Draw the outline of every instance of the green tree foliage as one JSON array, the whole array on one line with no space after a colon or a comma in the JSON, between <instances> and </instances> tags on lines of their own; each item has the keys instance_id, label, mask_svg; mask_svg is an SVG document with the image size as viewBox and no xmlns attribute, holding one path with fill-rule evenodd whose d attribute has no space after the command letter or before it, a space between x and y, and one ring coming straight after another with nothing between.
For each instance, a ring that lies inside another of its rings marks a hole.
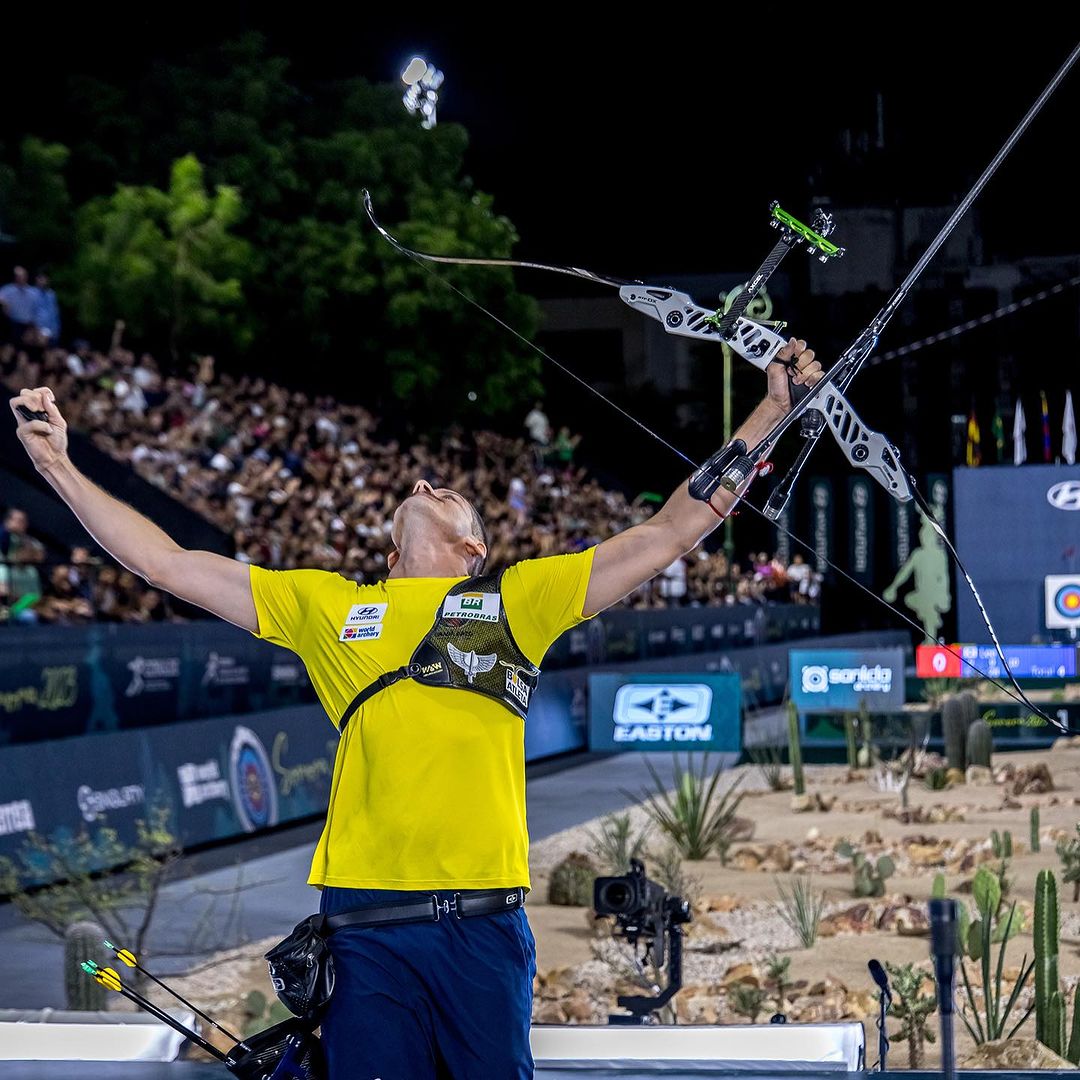
<instances>
[{"instance_id":1,"label":"green tree foliage","mask_svg":"<svg viewBox=\"0 0 1080 1080\"><path fill-rule=\"evenodd\" d=\"M170 64L155 64L128 90L83 77L71 91L72 188L80 198L126 199L113 215L121 228L126 217L154 221L154 228L132 235L132 258L121 272L138 299L139 315L112 308L96 295L78 297L96 327L122 316L131 326L164 318L147 299L161 264L160 220L129 193L159 184L176 161L192 155L204 166L207 187L237 190L245 212L232 231L251 245L244 274L239 275L261 370L267 375L303 379L316 389L336 387L345 376L364 384L367 400L385 411L398 410L416 425L437 426L446 416L486 422L533 399L540 393L539 358L446 286L453 283L530 339L539 324L538 306L518 291L509 270L439 266L433 273L396 253L369 225L361 203L361 189L370 188L379 217L407 244L443 254L508 257L518 237L508 219L495 213L492 198L475 191L464 171L467 133L450 122L425 131L401 108L399 87L351 79L321 84L293 72L287 59L271 55L262 36L251 33ZM209 325L187 312L181 334L190 347L211 348L204 334L228 340L243 326L234 309L215 303ZM105 290L99 266L89 293ZM220 325L228 309L236 325Z\"/></svg>"},{"instance_id":2,"label":"green tree foliage","mask_svg":"<svg viewBox=\"0 0 1080 1080\"><path fill-rule=\"evenodd\" d=\"M110 196L91 200L77 212L78 255L67 280L77 299L79 320L102 335L121 316L137 337L154 342L167 342L174 359L179 359L185 349L223 345L239 351L251 341L251 330L243 310L243 279L251 270L251 246L232 231L243 213L238 189L221 185L208 193L202 165L190 154L173 163L168 191L149 186L121 186Z\"/></svg>"},{"instance_id":3,"label":"green tree foliage","mask_svg":"<svg viewBox=\"0 0 1080 1080\"><path fill-rule=\"evenodd\" d=\"M33 266L50 264L69 258L71 251L72 201L68 188L66 173L70 152L65 146L28 136L22 140L10 163L0 146L0 231L14 237L21 251L33 256Z\"/></svg>"}]
</instances>

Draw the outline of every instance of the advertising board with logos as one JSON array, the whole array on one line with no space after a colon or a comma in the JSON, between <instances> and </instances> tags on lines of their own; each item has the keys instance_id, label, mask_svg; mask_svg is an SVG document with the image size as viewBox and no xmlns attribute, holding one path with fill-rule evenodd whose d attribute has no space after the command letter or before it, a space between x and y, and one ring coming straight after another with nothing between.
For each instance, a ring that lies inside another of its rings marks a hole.
<instances>
[{"instance_id":1,"label":"advertising board with logos","mask_svg":"<svg viewBox=\"0 0 1080 1080\"><path fill-rule=\"evenodd\" d=\"M15 855L30 831L53 837L72 836L84 828L92 835L100 825L115 829L122 843L134 843L140 823L159 807L165 810L171 829L185 847L259 831L322 812L327 804L338 738L330 724L307 705L231 718L183 722L164 727L81 736L4 748L0 754L0 854Z\"/></svg>"},{"instance_id":2,"label":"advertising board with logos","mask_svg":"<svg viewBox=\"0 0 1080 1080\"><path fill-rule=\"evenodd\" d=\"M592 674L589 678L590 732L589 747L593 750L649 750L653 751L706 750L737 752L741 751L742 715L742 696L738 674L664 673L646 673Z\"/></svg>"},{"instance_id":3,"label":"advertising board with logos","mask_svg":"<svg viewBox=\"0 0 1080 1080\"><path fill-rule=\"evenodd\" d=\"M854 712L864 707L871 712L897 711L904 704L904 650L899 647L885 648L791 650L789 654L791 697L800 712Z\"/></svg>"}]
</instances>

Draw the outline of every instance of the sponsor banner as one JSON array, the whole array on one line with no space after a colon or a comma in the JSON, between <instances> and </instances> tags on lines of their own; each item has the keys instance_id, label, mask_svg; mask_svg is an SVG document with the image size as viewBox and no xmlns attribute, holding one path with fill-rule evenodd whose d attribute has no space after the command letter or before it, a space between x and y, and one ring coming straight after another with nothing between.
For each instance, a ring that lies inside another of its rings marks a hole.
<instances>
[{"instance_id":1,"label":"sponsor banner","mask_svg":"<svg viewBox=\"0 0 1080 1080\"><path fill-rule=\"evenodd\" d=\"M789 656L792 698L800 712L857 711L863 703L872 713L899 710L904 703L904 651L898 648L852 650L842 649L791 650Z\"/></svg>"},{"instance_id":2,"label":"sponsor banner","mask_svg":"<svg viewBox=\"0 0 1080 1080\"><path fill-rule=\"evenodd\" d=\"M338 738L321 709L303 706L230 718L181 722L165 727L92 735L0 748L0 854L15 855L30 830L58 838L107 826L127 845L137 840L138 823L159 807L166 809L171 827L185 847L259 831L323 812L327 804Z\"/></svg>"},{"instance_id":3,"label":"sponsor banner","mask_svg":"<svg viewBox=\"0 0 1080 1080\"><path fill-rule=\"evenodd\" d=\"M739 676L735 674L634 673L630 674L594 674L589 677L590 718L590 750L656 750L668 752L680 749L711 750L739 752L741 748L742 695Z\"/></svg>"},{"instance_id":4,"label":"sponsor banner","mask_svg":"<svg viewBox=\"0 0 1080 1080\"><path fill-rule=\"evenodd\" d=\"M891 569L894 573L906 565L912 551L912 539L913 503L901 503L890 497L889 501L890 513L890 529Z\"/></svg>"},{"instance_id":5,"label":"sponsor banner","mask_svg":"<svg viewBox=\"0 0 1080 1080\"><path fill-rule=\"evenodd\" d=\"M228 714L237 715L316 701L302 662L295 655L227 625L209 622L149 626L19 627L19 648L0 652L0 743L25 743L49 738L141 728ZM697 655L720 649L738 649L818 634L821 613L813 606L772 605L751 609L705 608L610 612L571 629L556 642L545 658L545 671L627 661ZM357 646L388 618L382 604L357 605L329 632ZM514 676L506 676L508 689L521 700L526 690ZM485 615L483 596L477 609L461 609Z\"/></svg>"},{"instance_id":6,"label":"sponsor banner","mask_svg":"<svg viewBox=\"0 0 1080 1080\"><path fill-rule=\"evenodd\" d=\"M814 550L815 570L823 577L829 573L829 561L833 559L833 489L831 480L817 477L810 482L811 537Z\"/></svg>"},{"instance_id":7,"label":"sponsor banner","mask_svg":"<svg viewBox=\"0 0 1080 1080\"><path fill-rule=\"evenodd\" d=\"M977 587L1001 640L1019 642L1046 640L1048 627L1062 640L1080 621L1071 619L1074 593L1069 590L1070 581L1080 587L1080 512L1073 507L1080 502L1080 466L1027 464L1020 468L1010 465L956 469L953 475L954 542ZM956 597L958 639L977 642L987 640L985 625L969 591L958 578ZM1047 578L1061 578L1058 588L1048 589Z\"/></svg>"},{"instance_id":8,"label":"sponsor banner","mask_svg":"<svg viewBox=\"0 0 1080 1080\"><path fill-rule=\"evenodd\" d=\"M858 476L848 479L849 508L848 563L849 573L864 585L872 586L874 575L874 484L864 477Z\"/></svg>"}]
</instances>

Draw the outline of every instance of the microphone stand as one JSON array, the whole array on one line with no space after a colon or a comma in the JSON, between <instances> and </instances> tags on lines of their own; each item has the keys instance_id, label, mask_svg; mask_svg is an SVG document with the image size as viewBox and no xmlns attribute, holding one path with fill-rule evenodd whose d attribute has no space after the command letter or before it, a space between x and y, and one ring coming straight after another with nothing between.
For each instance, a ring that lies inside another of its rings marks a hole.
<instances>
[{"instance_id":1,"label":"microphone stand","mask_svg":"<svg viewBox=\"0 0 1080 1080\"><path fill-rule=\"evenodd\" d=\"M950 899L930 899L929 904L929 914L931 929L931 947L935 973L940 1022L942 1063L943 1080L955 1080L954 998L955 965L957 942L957 901Z\"/></svg>"}]
</instances>

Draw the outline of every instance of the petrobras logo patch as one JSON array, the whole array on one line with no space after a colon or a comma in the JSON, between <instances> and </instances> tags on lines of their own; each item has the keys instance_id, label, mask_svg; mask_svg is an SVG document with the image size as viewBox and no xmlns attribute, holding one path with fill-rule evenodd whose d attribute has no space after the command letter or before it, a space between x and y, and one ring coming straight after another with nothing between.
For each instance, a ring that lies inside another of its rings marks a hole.
<instances>
[{"instance_id":1,"label":"petrobras logo patch","mask_svg":"<svg viewBox=\"0 0 1080 1080\"><path fill-rule=\"evenodd\" d=\"M802 692L807 694L826 693L835 685L851 687L856 693L891 693L893 678L893 669L879 664L872 667L864 664L858 667L846 668L821 665L806 665L802 667L800 677Z\"/></svg>"},{"instance_id":2,"label":"petrobras logo patch","mask_svg":"<svg viewBox=\"0 0 1080 1080\"><path fill-rule=\"evenodd\" d=\"M351 607L339 635L339 641L346 642L379 639L381 635L388 604L384 603L357 604Z\"/></svg>"},{"instance_id":3,"label":"petrobras logo patch","mask_svg":"<svg viewBox=\"0 0 1080 1080\"><path fill-rule=\"evenodd\" d=\"M620 687L616 693L613 712L613 738L615 742L663 742L682 743L711 742L714 730L709 720L712 707L713 691L707 684L630 684Z\"/></svg>"},{"instance_id":4,"label":"petrobras logo patch","mask_svg":"<svg viewBox=\"0 0 1080 1080\"><path fill-rule=\"evenodd\" d=\"M258 735L247 727L237 726L231 743L229 759L229 777L234 807L241 825L247 833L278 824L278 795L269 757Z\"/></svg>"},{"instance_id":5,"label":"petrobras logo patch","mask_svg":"<svg viewBox=\"0 0 1080 1080\"><path fill-rule=\"evenodd\" d=\"M1057 483L1048 489L1046 497L1051 506L1057 509L1067 511L1080 511L1080 481L1070 480Z\"/></svg>"},{"instance_id":6,"label":"petrobras logo patch","mask_svg":"<svg viewBox=\"0 0 1080 1080\"><path fill-rule=\"evenodd\" d=\"M501 598L499 593L468 592L445 597L441 615L445 617L491 622L498 622L501 604Z\"/></svg>"}]
</instances>

